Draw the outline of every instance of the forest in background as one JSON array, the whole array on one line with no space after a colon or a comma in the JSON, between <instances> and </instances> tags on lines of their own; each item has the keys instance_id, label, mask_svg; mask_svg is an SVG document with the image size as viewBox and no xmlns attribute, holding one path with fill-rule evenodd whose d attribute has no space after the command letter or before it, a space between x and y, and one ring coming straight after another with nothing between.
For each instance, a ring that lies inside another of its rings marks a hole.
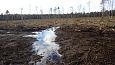
<instances>
[{"instance_id":1,"label":"forest in background","mask_svg":"<svg viewBox=\"0 0 115 65\"><path fill-rule=\"evenodd\" d=\"M9 20L21 20L34 19L46 19L59 18L73 18L86 17L99 17L106 16L110 17L115 16L115 10L111 10L109 11L107 10L103 12L96 12L84 13L86 12L82 13L73 13L73 12L69 14L3 14L5 15L1 14L0 17L1 22L2 21ZM104 15L103 16L103 14L104 14Z\"/></svg>"}]
</instances>

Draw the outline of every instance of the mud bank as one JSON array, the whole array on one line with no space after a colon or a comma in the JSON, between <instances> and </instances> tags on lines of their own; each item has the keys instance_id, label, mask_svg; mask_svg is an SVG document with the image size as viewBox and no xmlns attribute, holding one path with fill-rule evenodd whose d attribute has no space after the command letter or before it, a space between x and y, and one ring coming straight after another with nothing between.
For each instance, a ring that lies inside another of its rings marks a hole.
<instances>
[{"instance_id":1,"label":"mud bank","mask_svg":"<svg viewBox=\"0 0 115 65\"><path fill-rule=\"evenodd\" d=\"M42 56L41 56L37 53L36 52L38 51L33 51L33 43L35 46L34 42L36 41L37 42L39 41L35 38L29 37L24 37L27 35L32 35L36 34L31 32L37 31L38 33L38 30L41 34L42 35L40 35L36 37L43 38L43 41L39 42L41 41L38 42L42 43L40 42L44 42L44 40L46 40L45 44L47 41L50 45L52 43L48 41L51 39L50 38L52 39L51 40L55 38L52 37L51 38L53 32L54 37L56 37L54 34L53 29L54 31L53 27L51 32L50 30L48 31L43 31L42 30L46 28L42 27L41 26L40 30L33 29L28 31L29 30L23 31L18 31L14 30L16 31L10 30L0 30L0 65L33 65L37 63L35 62L39 62L41 61L40 59L44 57ZM38 46L38 47L42 48L43 47L41 44L42 47ZM41 50L41 52L45 53L44 52L44 51ZM40 32L42 31L43 32L42 33ZM55 47L54 43L53 44ZM47 46L49 45L44 45ZM36 64L39 65L41 64ZM48 26L47 28L49 28ZM50 33L50 37L49 36Z\"/></svg>"},{"instance_id":2,"label":"mud bank","mask_svg":"<svg viewBox=\"0 0 115 65\"><path fill-rule=\"evenodd\" d=\"M61 48L59 51L60 51L60 54L62 54L62 61L64 65L114 65L115 63L115 29L113 28L108 27L104 28L101 28L96 26L92 26L78 25L73 25L71 26L63 26L59 29L57 31L57 36L58 36L56 40L60 44Z\"/></svg>"},{"instance_id":3,"label":"mud bank","mask_svg":"<svg viewBox=\"0 0 115 65\"><path fill-rule=\"evenodd\" d=\"M39 56L34 54L34 52L32 50L32 45L35 40L36 39L30 38L28 38L22 37L26 34L32 34L28 32L18 32L12 31L8 32L4 31L1 31L0 36L0 65L11 65L9 64L14 65L25 65L23 64L28 65L31 63L28 63L32 60L39 61L39 58L42 58Z\"/></svg>"}]
</instances>

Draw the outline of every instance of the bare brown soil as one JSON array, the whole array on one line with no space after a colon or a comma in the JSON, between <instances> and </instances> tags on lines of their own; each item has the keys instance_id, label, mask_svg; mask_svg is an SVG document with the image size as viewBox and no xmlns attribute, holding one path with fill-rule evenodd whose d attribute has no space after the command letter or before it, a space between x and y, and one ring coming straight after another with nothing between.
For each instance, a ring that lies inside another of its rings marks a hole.
<instances>
[{"instance_id":1,"label":"bare brown soil","mask_svg":"<svg viewBox=\"0 0 115 65\"><path fill-rule=\"evenodd\" d=\"M95 20L89 21L90 20L83 18L85 19L80 18L82 19L64 19L46 20L34 20L22 22L14 21L8 21L7 24L3 21L4 22L0 22L0 29L3 29L1 30L0 31L0 65L10 65L8 64L15 65L29 65L32 63L28 63L32 60L36 61L37 63L41 57L35 54L36 53L32 51L32 45L35 40L36 39L29 38L27 38L21 37L28 34L31 34L30 31L42 30L52 26L60 26L60 27L56 32L58 33L56 33L58 37L56 39L56 43L60 45L60 47L61 47L59 51L62 56L62 63L57 65L60 65L99 65L115 65L115 24L114 20L107 22L108 21L102 22L100 22L97 17ZM51 63L50 63L47 65L56 65ZM7 31L10 31L10 33L7 33ZM3 30L5 31L2 31Z\"/></svg>"},{"instance_id":2,"label":"bare brown soil","mask_svg":"<svg viewBox=\"0 0 115 65\"><path fill-rule=\"evenodd\" d=\"M0 34L0 65L25 65L23 64L27 65L30 63L28 62L35 60L35 61L39 61L41 57L35 54L32 50L32 45L35 40L36 39L28 38L23 37L23 36L31 33L27 32L19 32L9 31L12 33L6 33L6 31L1 31Z\"/></svg>"},{"instance_id":3,"label":"bare brown soil","mask_svg":"<svg viewBox=\"0 0 115 65\"><path fill-rule=\"evenodd\" d=\"M61 47L61 49L59 50L62 55L62 61L64 65L115 65L115 28L112 28L108 27L100 29L100 27L95 26L79 25L74 25L70 26L63 26L59 29L56 31L58 32L57 35L58 35L57 40Z\"/></svg>"}]
</instances>

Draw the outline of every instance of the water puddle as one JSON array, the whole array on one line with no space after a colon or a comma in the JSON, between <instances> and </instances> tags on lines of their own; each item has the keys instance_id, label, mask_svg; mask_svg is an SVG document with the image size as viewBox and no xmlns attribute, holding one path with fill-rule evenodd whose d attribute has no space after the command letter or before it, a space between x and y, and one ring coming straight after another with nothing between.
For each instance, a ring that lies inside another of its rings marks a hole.
<instances>
[{"instance_id":1,"label":"water puddle","mask_svg":"<svg viewBox=\"0 0 115 65\"><path fill-rule=\"evenodd\" d=\"M43 59L42 57L41 62L37 62L36 65L46 65L46 62L49 61L49 62L57 64L60 63L61 56L58 52L59 48L60 48L58 44L55 43L55 39L57 36L55 34L55 30L60 27L54 27L47 29L40 32L31 32L35 34L33 35L28 35L23 37L32 37L37 39L38 40L34 42L32 46L33 46L33 51L35 51L37 55L43 56Z\"/></svg>"}]
</instances>

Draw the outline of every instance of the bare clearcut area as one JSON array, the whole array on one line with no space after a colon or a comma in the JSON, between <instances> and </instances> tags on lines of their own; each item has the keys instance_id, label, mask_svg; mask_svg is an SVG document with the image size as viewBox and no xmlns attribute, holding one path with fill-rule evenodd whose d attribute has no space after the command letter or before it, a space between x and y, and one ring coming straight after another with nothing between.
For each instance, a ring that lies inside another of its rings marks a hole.
<instances>
[{"instance_id":1,"label":"bare clearcut area","mask_svg":"<svg viewBox=\"0 0 115 65\"><path fill-rule=\"evenodd\" d=\"M0 3L0 55L0 65L115 65L115 0L27 0L1 0Z\"/></svg>"},{"instance_id":2,"label":"bare clearcut area","mask_svg":"<svg viewBox=\"0 0 115 65\"><path fill-rule=\"evenodd\" d=\"M52 28L48 28L44 26L43 28L41 27L38 29L33 29L33 27L30 31L26 30L17 31L13 30L0 30L0 64L3 65L10 65L8 64L17 65L17 64L24 65L22 64L31 65L35 64L38 65L57 65L55 64L62 65L77 65L75 64L82 65L90 65L88 64L95 65L113 65L115 64L114 59L115 61L115 54L114 56L115 48L115 31L114 22L110 22L106 23L101 26L98 22L94 22L97 23L96 25L90 21L86 23L85 24L79 21L75 21L81 24L74 23L76 24L60 25L60 27L59 28L51 27L51 24L50 27ZM69 21L68 21L68 23L72 23ZM53 25L56 26L56 25L57 24ZM69 20L71 19L67 19Z\"/></svg>"},{"instance_id":3,"label":"bare clearcut area","mask_svg":"<svg viewBox=\"0 0 115 65\"><path fill-rule=\"evenodd\" d=\"M95 26L79 25L74 25L70 26L65 26L59 27L61 28L57 30L58 34L57 32L57 40L61 47L59 51L62 56L62 63L63 61L65 65L114 65L115 63L115 54L114 56L115 50L115 32L114 28L106 28L100 29L99 27Z\"/></svg>"}]
</instances>

